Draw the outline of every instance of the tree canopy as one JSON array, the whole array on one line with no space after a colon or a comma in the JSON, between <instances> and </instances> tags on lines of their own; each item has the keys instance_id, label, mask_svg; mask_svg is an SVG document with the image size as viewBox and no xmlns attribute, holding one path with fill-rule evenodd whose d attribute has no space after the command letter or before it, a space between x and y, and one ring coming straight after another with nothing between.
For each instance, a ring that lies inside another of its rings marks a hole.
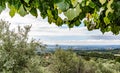
<instances>
[{"instance_id":1,"label":"tree canopy","mask_svg":"<svg viewBox=\"0 0 120 73\"><path fill-rule=\"evenodd\" d=\"M111 31L115 34L119 34L120 28L120 1L118 0L0 0L0 13L8 6L10 10L11 11L9 13L12 18L15 14L16 13L21 14L19 15L24 16L30 13L31 14L36 17L39 15L38 12L39 10L40 12L40 14L43 19L47 17L50 24L53 23L54 23L58 26L62 26L64 24L68 25L69 28L73 28L75 26L79 26L81 23L83 21L85 25L88 29L88 30L99 29L102 33L106 32ZM67 17L64 19L63 19L58 15L62 13Z\"/></svg>"}]
</instances>

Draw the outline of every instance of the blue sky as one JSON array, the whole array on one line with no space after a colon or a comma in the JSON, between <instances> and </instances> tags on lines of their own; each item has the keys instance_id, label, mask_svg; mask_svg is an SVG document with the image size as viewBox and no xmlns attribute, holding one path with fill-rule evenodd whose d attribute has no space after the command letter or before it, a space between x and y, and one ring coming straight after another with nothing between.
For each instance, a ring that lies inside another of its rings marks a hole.
<instances>
[{"instance_id":1,"label":"blue sky","mask_svg":"<svg viewBox=\"0 0 120 73\"><path fill-rule=\"evenodd\" d=\"M26 17L21 17L21 16L17 14L12 18L9 16L9 9L7 9L3 11L0 15L0 19L2 19L10 22L11 24L11 29L17 27L18 25L23 26L28 25L32 25L32 26L31 30L29 34L29 38L32 38L39 39L45 44L56 44L77 45L94 45L92 44L97 45L120 45L120 34L116 36L114 35L110 32L106 33L103 35L99 30L89 31L88 31L86 27L85 28L83 24L82 23L79 27L75 27L71 29L70 29L65 25L64 25L61 27L59 27L54 24L50 24L47 22L47 18L43 20L39 15L38 18L36 18L31 15L30 14L25 16ZM64 16L60 15L61 17L65 18Z\"/></svg>"}]
</instances>

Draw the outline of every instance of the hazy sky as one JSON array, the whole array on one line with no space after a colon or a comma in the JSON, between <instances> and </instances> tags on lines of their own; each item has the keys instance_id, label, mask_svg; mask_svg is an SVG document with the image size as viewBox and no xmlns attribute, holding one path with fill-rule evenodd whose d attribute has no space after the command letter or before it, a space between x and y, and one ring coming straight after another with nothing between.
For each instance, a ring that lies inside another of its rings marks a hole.
<instances>
[{"instance_id":1,"label":"hazy sky","mask_svg":"<svg viewBox=\"0 0 120 73\"><path fill-rule=\"evenodd\" d=\"M26 17L21 17L21 16L17 14L12 18L9 16L9 9L7 9L3 11L0 15L0 19L2 19L10 22L11 24L11 28L14 28L18 26L19 24L20 26L31 25L32 23L32 27L30 32L29 35L30 39L32 36L32 38L39 39L45 44L58 44L75 45L92 45L92 44L96 45L100 44L100 45L104 44L102 45L117 45L119 44L120 46L120 35L114 36L116 35L114 35L110 32L106 33L103 35L99 30L89 31L87 29L82 23L81 26L72 28L73 29L69 29L66 25L64 25L61 27L59 27L54 24L50 24L47 22L47 18L43 20L39 15L38 18L36 18L31 15L30 14L25 16Z\"/></svg>"}]
</instances>

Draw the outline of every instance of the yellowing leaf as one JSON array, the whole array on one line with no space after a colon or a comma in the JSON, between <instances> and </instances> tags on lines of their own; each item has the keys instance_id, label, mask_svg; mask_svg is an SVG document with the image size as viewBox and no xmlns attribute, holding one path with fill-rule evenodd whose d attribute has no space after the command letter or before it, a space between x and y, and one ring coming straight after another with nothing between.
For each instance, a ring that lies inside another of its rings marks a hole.
<instances>
[{"instance_id":1,"label":"yellowing leaf","mask_svg":"<svg viewBox=\"0 0 120 73\"><path fill-rule=\"evenodd\" d=\"M71 0L73 6L75 7L77 4L77 0Z\"/></svg>"},{"instance_id":2,"label":"yellowing leaf","mask_svg":"<svg viewBox=\"0 0 120 73\"><path fill-rule=\"evenodd\" d=\"M61 14L62 12L62 10L58 10L58 13Z\"/></svg>"},{"instance_id":3,"label":"yellowing leaf","mask_svg":"<svg viewBox=\"0 0 120 73\"><path fill-rule=\"evenodd\" d=\"M10 8L9 16L10 15L12 18L14 16L16 11L15 7L11 5Z\"/></svg>"},{"instance_id":4,"label":"yellowing leaf","mask_svg":"<svg viewBox=\"0 0 120 73\"><path fill-rule=\"evenodd\" d=\"M76 0L80 3L83 1L81 0Z\"/></svg>"},{"instance_id":5,"label":"yellowing leaf","mask_svg":"<svg viewBox=\"0 0 120 73\"><path fill-rule=\"evenodd\" d=\"M106 25L110 23L110 19L109 21L108 17L104 17L104 21Z\"/></svg>"},{"instance_id":6,"label":"yellowing leaf","mask_svg":"<svg viewBox=\"0 0 120 73\"><path fill-rule=\"evenodd\" d=\"M52 11L51 10L47 10L48 16L52 18L53 18Z\"/></svg>"},{"instance_id":7,"label":"yellowing leaf","mask_svg":"<svg viewBox=\"0 0 120 73\"><path fill-rule=\"evenodd\" d=\"M111 4L113 3L113 0L110 0L107 5L108 10L107 8L105 15L106 14L107 17L110 11L112 14L114 10L111 8Z\"/></svg>"},{"instance_id":8,"label":"yellowing leaf","mask_svg":"<svg viewBox=\"0 0 120 73\"><path fill-rule=\"evenodd\" d=\"M86 6L88 6L90 2L91 1L87 1L86 4Z\"/></svg>"},{"instance_id":9,"label":"yellowing leaf","mask_svg":"<svg viewBox=\"0 0 120 73\"><path fill-rule=\"evenodd\" d=\"M103 5L106 1L107 0L99 0L99 2Z\"/></svg>"},{"instance_id":10,"label":"yellowing leaf","mask_svg":"<svg viewBox=\"0 0 120 73\"><path fill-rule=\"evenodd\" d=\"M15 10L13 9L11 9L9 13L12 18L15 14Z\"/></svg>"},{"instance_id":11,"label":"yellowing leaf","mask_svg":"<svg viewBox=\"0 0 120 73\"><path fill-rule=\"evenodd\" d=\"M107 8L109 8L113 2L113 0L110 0L107 5Z\"/></svg>"},{"instance_id":12,"label":"yellowing leaf","mask_svg":"<svg viewBox=\"0 0 120 73\"><path fill-rule=\"evenodd\" d=\"M109 9L107 9L105 13L106 15L107 17L110 11L112 14L114 10L113 11L110 7Z\"/></svg>"}]
</instances>

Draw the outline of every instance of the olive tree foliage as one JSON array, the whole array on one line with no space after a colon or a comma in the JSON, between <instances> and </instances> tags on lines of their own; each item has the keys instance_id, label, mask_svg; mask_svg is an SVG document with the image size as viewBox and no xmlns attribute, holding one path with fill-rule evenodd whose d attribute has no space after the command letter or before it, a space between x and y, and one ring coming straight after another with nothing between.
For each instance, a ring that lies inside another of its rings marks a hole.
<instances>
[{"instance_id":1,"label":"olive tree foliage","mask_svg":"<svg viewBox=\"0 0 120 73\"><path fill-rule=\"evenodd\" d=\"M82 57L78 55L74 52L72 50L68 50L58 49L56 50L55 51L53 54L52 53L49 63L50 61L50 65L47 67L50 72L51 73L120 73L120 63L115 61L115 60L104 59L100 58L96 59L91 57L90 60L86 60Z\"/></svg>"},{"instance_id":2,"label":"olive tree foliage","mask_svg":"<svg viewBox=\"0 0 120 73\"><path fill-rule=\"evenodd\" d=\"M37 55L35 51L36 47L42 46L39 44L41 43L35 42L37 41L32 40L28 42L28 33L30 30L30 26L25 26L24 28L18 27L18 31L16 33L15 30L11 30L10 32L10 25L9 23L2 20L0 20L0 73L41 73L40 64L40 60L41 62L40 56Z\"/></svg>"},{"instance_id":3,"label":"olive tree foliage","mask_svg":"<svg viewBox=\"0 0 120 73\"><path fill-rule=\"evenodd\" d=\"M64 24L68 25L69 28L73 28L75 26L79 26L83 19L83 21L85 25L88 29L88 30L99 29L100 29L100 31L104 33L105 32L111 31L115 34L119 34L120 28L120 1L118 0L0 0L0 12L2 12L6 7L7 4L11 12L9 12L9 13L12 18L15 14L16 13L21 14L19 15L24 16L30 13L31 14L36 17L39 15L38 12L39 11L40 11L40 15L44 18L43 19L47 17L49 23L54 23L58 26L62 26ZM65 17L67 18L63 19L58 15L61 14L62 12Z\"/></svg>"},{"instance_id":4,"label":"olive tree foliage","mask_svg":"<svg viewBox=\"0 0 120 73\"><path fill-rule=\"evenodd\" d=\"M53 55L52 56L51 61L51 65L49 67L50 71L52 71L52 73L83 73L84 67L83 60L79 57L78 57L76 53L73 52L68 50L66 51L61 49L57 49Z\"/></svg>"}]
</instances>

